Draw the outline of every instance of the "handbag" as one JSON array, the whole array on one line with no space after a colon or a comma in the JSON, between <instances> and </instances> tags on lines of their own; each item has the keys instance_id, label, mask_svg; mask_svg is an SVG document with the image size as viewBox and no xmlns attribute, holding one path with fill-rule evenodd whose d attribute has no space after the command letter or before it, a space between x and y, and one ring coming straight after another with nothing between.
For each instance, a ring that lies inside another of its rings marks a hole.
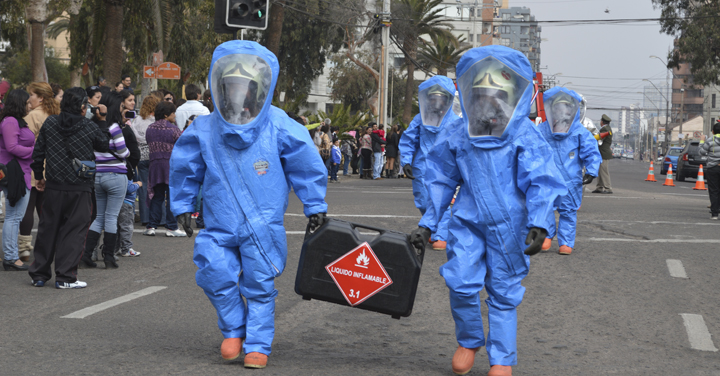
<instances>
[{"instance_id":1,"label":"handbag","mask_svg":"<svg viewBox=\"0 0 720 376\"><path fill-rule=\"evenodd\" d=\"M78 177L86 179L94 179L96 172L96 165L95 161L89 160L81 160L75 157L68 146L67 137L63 138L66 150L72 162L73 171L74 170Z\"/></svg>"}]
</instances>

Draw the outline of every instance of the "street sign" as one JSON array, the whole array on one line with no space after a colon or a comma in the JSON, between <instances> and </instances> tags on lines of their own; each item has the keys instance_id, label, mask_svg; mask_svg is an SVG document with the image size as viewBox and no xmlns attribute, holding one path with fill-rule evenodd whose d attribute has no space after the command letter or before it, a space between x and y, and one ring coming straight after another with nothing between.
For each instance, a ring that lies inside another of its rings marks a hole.
<instances>
[{"instance_id":1,"label":"street sign","mask_svg":"<svg viewBox=\"0 0 720 376\"><path fill-rule=\"evenodd\" d=\"M160 52L153 53L153 66L157 66L161 65L164 61L164 56L162 51L158 51Z\"/></svg>"},{"instance_id":2,"label":"street sign","mask_svg":"<svg viewBox=\"0 0 720 376\"><path fill-rule=\"evenodd\" d=\"M152 66L144 66L143 71L143 78L148 79L154 79L156 74L156 67Z\"/></svg>"},{"instance_id":3,"label":"street sign","mask_svg":"<svg viewBox=\"0 0 720 376\"><path fill-rule=\"evenodd\" d=\"M388 274L367 242L365 242L339 258L325 267L347 301L352 306L356 306L382 290L393 283Z\"/></svg>"},{"instance_id":4,"label":"street sign","mask_svg":"<svg viewBox=\"0 0 720 376\"><path fill-rule=\"evenodd\" d=\"M693 138L698 139L701 137L702 132L700 131L694 131L693 134Z\"/></svg>"},{"instance_id":5,"label":"street sign","mask_svg":"<svg viewBox=\"0 0 720 376\"><path fill-rule=\"evenodd\" d=\"M157 67L157 79L173 79L180 80L180 68L177 64L169 62L165 62L167 63L163 63Z\"/></svg>"}]
</instances>

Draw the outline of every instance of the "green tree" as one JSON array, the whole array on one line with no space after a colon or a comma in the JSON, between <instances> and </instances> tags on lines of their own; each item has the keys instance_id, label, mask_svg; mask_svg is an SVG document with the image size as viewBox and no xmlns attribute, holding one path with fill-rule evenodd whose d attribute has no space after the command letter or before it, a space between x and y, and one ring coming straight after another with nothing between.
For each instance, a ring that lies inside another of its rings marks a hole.
<instances>
[{"instance_id":1,"label":"green tree","mask_svg":"<svg viewBox=\"0 0 720 376\"><path fill-rule=\"evenodd\" d=\"M419 53L419 61L423 63L427 66L437 68L437 75L447 75L447 72L454 69L463 53L472 47L468 45L460 47L460 43L464 42L464 38L457 40L455 37L449 38L445 35L431 35L432 43L421 45Z\"/></svg>"},{"instance_id":2,"label":"green tree","mask_svg":"<svg viewBox=\"0 0 720 376\"><path fill-rule=\"evenodd\" d=\"M292 102L299 98L306 98L310 92L312 81L323 73L326 61L330 55L336 52L342 47L343 39L342 28L329 20L336 19L333 15L337 8L338 4L342 5L345 0L334 2L323 0L294 0L285 5L281 2L274 3L270 11L270 17L267 31L250 33L249 37L267 47L272 51L277 48L276 54L280 67L278 83L276 90L276 99L279 92L285 92L285 102ZM278 30L279 18L282 18L281 31L278 42Z\"/></svg>"},{"instance_id":3,"label":"green tree","mask_svg":"<svg viewBox=\"0 0 720 376\"><path fill-rule=\"evenodd\" d=\"M335 55L332 59L335 65L329 72L329 81L332 89L331 100L339 101L348 106L354 111L368 111L371 107L370 100L376 98L377 86L377 82L373 75L350 60L346 59L344 55ZM367 55L360 59L371 65L368 60L373 58Z\"/></svg>"},{"instance_id":4,"label":"green tree","mask_svg":"<svg viewBox=\"0 0 720 376\"><path fill-rule=\"evenodd\" d=\"M18 53L7 54L3 62L3 77L7 79L15 87L23 87L32 82L36 81L33 78L30 62L30 51L27 49ZM47 70L49 82L56 83L65 88L70 87L70 73L67 66L63 62L58 59L53 57L51 51L46 50L46 55L44 59Z\"/></svg>"},{"instance_id":5,"label":"green tree","mask_svg":"<svg viewBox=\"0 0 720 376\"><path fill-rule=\"evenodd\" d=\"M720 84L720 17L718 17L720 6L720 0L689 1L685 0L652 0L655 7L661 9L661 32L677 37L675 47L668 55L668 68L678 68L680 63L689 63L691 71L694 77L694 82L701 85Z\"/></svg>"},{"instance_id":6,"label":"green tree","mask_svg":"<svg viewBox=\"0 0 720 376\"><path fill-rule=\"evenodd\" d=\"M404 123L410 123L412 116L413 94L417 87L413 77L416 67L419 47L427 42L420 38L426 35L432 37L442 35L449 39L455 39L450 31L452 27L441 14L445 8L441 6L444 0L393 0L392 5L392 13L395 20L391 29L392 37L402 45L402 50L406 59L407 78L402 118Z\"/></svg>"}]
</instances>

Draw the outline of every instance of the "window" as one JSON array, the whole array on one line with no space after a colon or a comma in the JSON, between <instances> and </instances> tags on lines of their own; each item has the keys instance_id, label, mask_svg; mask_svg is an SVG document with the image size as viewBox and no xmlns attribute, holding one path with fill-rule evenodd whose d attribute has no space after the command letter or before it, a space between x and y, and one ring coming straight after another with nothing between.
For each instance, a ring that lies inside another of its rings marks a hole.
<instances>
[{"instance_id":1,"label":"window","mask_svg":"<svg viewBox=\"0 0 720 376\"><path fill-rule=\"evenodd\" d=\"M502 34L510 34L511 32L511 27L509 26L502 26Z\"/></svg>"},{"instance_id":2,"label":"window","mask_svg":"<svg viewBox=\"0 0 720 376\"><path fill-rule=\"evenodd\" d=\"M529 31L529 27L525 26L522 26L521 29L521 34L526 35L527 35Z\"/></svg>"},{"instance_id":3,"label":"window","mask_svg":"<svg viewBox=\"0 0 720 376\"><path fill-rule=\"evenodd\" d=\"M716 108L716 94L712 94L711 99L711 108ZM713 122L714 124L714 121Z\"/></svg>"},{"instance_id":4,"label":"window","mask_svg":"<svg viewBox=\"0 0 720 376\"><path fill-rule=\"evenodd\" d=\"M502 19L505 20L509 20L510 18L510 14L508 13L503 13L502 15Z\"/></svg>"},{"instance_id":5,"label":"window","mask_svg":"<svg viewBox=\"0 0 720 376\"><path fill-rule=\"evenodd\" d=\"M473 42L474 34L469 34L469 40L467 41L472 42Z\"/></svg>"},{"instance_id":6,"label":"window","mask_svg":"<svg viewBox=\"0 0 720 376\"><path fill-rule=\"evenodd\" d=\"M714 125L715 123L715 118L711 118L711 123L709 124Z\"/></svg>"},{"instance_id":7,"label":"window","mask_svg":"<svg viewBox=\"0 0 720 376\"><path fill-rule=\"evenodd\" d=\"M501 45L505 46L509 46L510 44L510 40L507 38L502 38L501 41Z\"/></svg>"}]
</instances>

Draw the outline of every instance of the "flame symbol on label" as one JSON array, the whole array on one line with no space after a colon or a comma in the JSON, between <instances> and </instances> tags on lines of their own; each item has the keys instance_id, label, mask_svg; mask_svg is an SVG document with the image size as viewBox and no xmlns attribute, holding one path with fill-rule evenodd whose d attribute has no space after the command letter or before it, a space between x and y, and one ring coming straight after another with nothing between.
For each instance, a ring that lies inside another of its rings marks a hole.
<instances>
[{"instance_id":1,"label":"flame symbol on label","mask_svg":"<svg viewBox=\"0 0 720 376\"><path fill-rule=\"evenodd\" d=\"M356 262L356 266L367 268L369 264L370 260L366 255L364 249L361 254L357 257Z\"/></svg>"}]
</instances>

